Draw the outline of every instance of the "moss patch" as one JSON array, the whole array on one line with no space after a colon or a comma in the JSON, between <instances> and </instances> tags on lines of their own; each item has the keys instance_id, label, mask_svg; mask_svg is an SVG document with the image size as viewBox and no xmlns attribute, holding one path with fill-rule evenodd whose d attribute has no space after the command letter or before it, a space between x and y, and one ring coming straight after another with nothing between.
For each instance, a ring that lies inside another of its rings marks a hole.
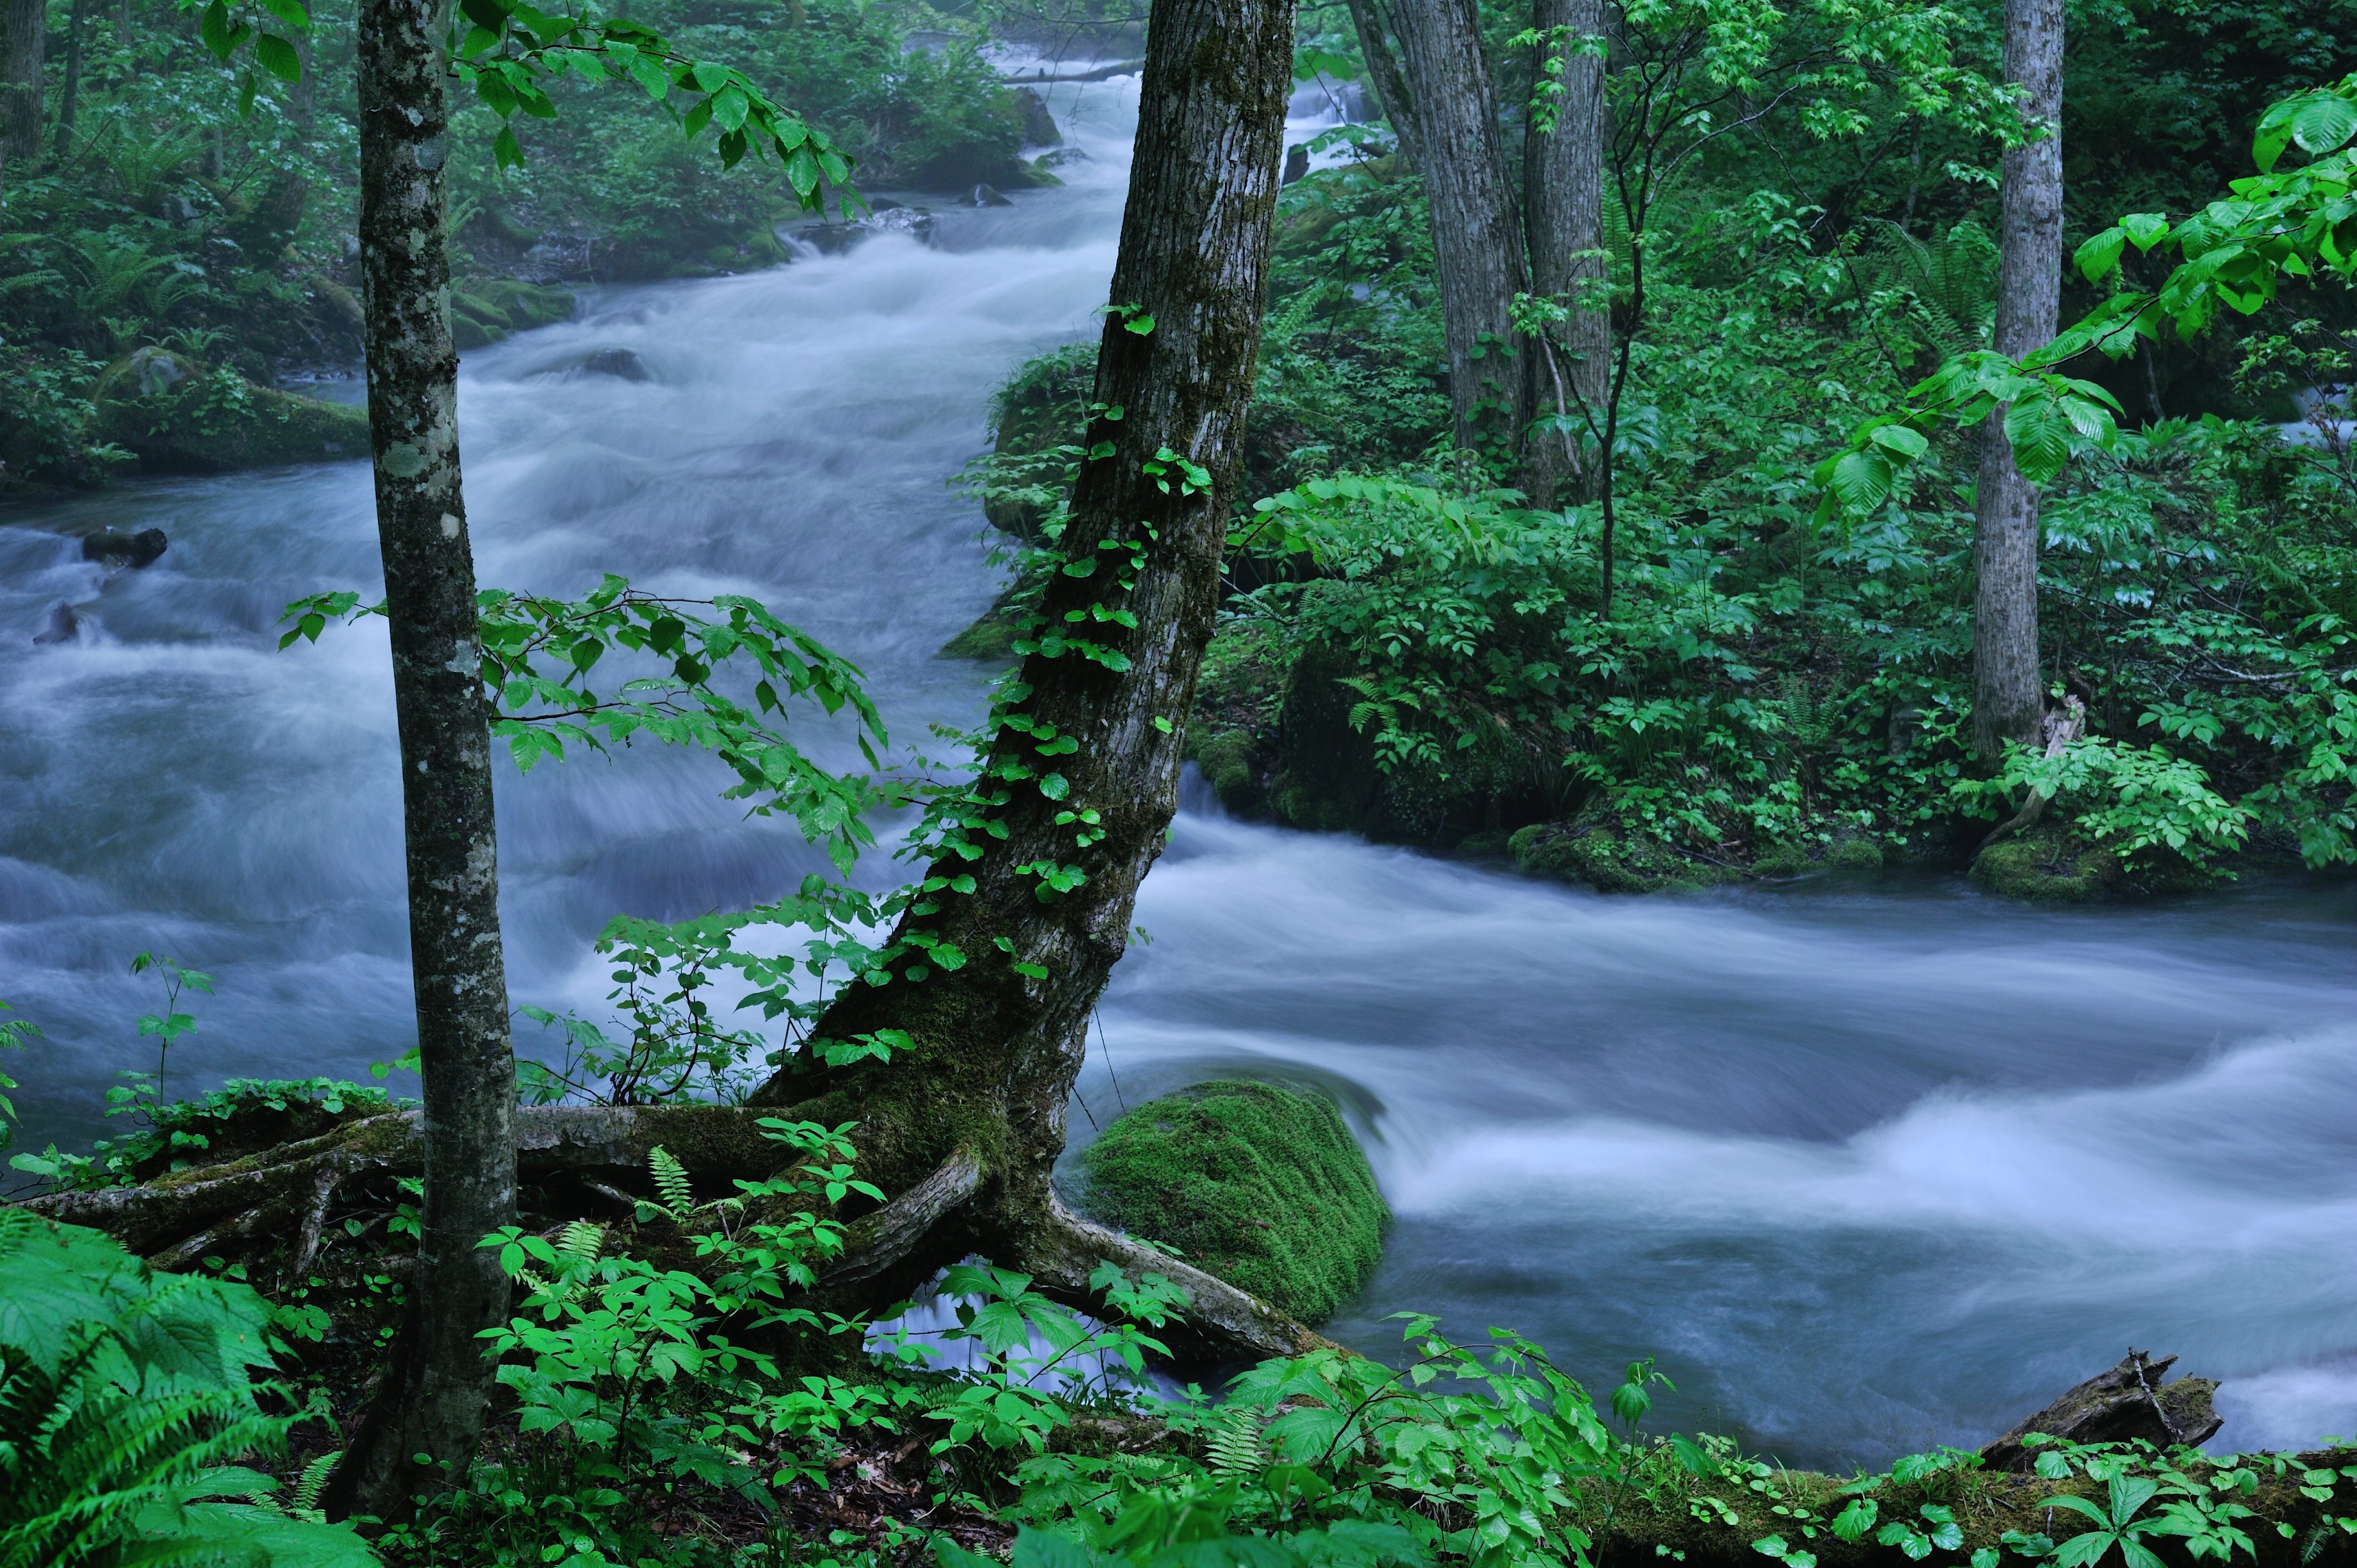
<instances>
[{"instance_id":1,"label":"moss patch","mask_svg":"<svg viewBox=\"0 0 2357 1568\"><path fill-rule=\"evenodd\" d=\"M514 333L570 319L575 308L575 295L565 290L514 279L470 279L452 284L450 310L453 337L458 349L479 348L500 340Z\"/></svg>"},{"instance_id":2,"label":"moss patch","mask_svg":"<svg viewBox=\"0 0 2357 1568\"><path fill-rule=\"evenodd\" d=\"M1355 1292L1380 1257L1383 1233L1391 1218L1363 1154L1333 1107L1322 1100L1259 1082L1213 1081L1141 1105L1116 1121L1082 1157L1089 1185L1085 1207L1097 1219L1175 1249L1186 1259L1310 1324L1324 1321Z\"/></svg>"},{"instance_id":3,"label":"moss patch","mask_svg":"<svg viewBox=\"0 0 2357 1568\"><path fill-rule=\"evenodd\" d=\"M1528 826L1513 833L1508 845L1516 862L1526 873L1586 885L1603 892L1652 892L1672 888L1712 886L1737 879L1740 872L1686 856L1661 841L1599 824L1550 822Z\"/></svg>"},{"instance_id":4,"label":"moss patch","mask_svg":"<svg viewBox=\"0 0 2357 1568\"><path fill-rule=\"evenodd\" d=\"M93 392L102 437L134 453L145 469L159 472L216 472L297 463L366 459L371 452L368 422L364 409L310 399L256 385L230 368L208 368L163 349L143 349L102 372Z\"/></svg>"},{"instance_id":5,"label":"moss patch","mask_svg":"<svg viewBox=\"0 0 2357 1568\"><path fill-rule=\"evenodd\" d=\"M2065 831L2042 826L1990 846L1976 856L1969 872L1971 880L1998 896L2027 901L2049 903L2082 903L2102 898L2121 888L2125 879L2117 856L2109 850L2090 847Z\"/></svg>"}]
</instances>

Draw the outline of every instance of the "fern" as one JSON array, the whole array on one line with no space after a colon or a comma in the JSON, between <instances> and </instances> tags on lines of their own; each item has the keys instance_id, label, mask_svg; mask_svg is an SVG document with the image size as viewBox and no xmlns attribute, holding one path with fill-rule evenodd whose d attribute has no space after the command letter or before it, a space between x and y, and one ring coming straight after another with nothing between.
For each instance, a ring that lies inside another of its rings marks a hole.
<instances>
[{"instance_id":1,"label":"fern","mask_svg":"<svg viewBox=\"0 0 2357 1568\"><path fill-rule=\"evenodd\" d=\"M1219 1426L1212 1432L1208 1444L1208 1462L1212 1473L1222 1480L1249 1480L1258 1476L1267 1460L1261 1442L1260 1424L1255 1412L1248 1405L1238 1403L1229 1405Z\"/></svg>"},{"instance_id":2,"label":"fern","mask_svg":"<svg viewBox=\"0 0 2357 1568\"><path fill-rule=\"evenodd\" d=\"M674 1220L684 1220L694 1209L693 1191L686 1171L678 1160L661 1145L655 1145L649 1151L649 1160L653 1181L660 1196L662 1210Z\"/></svg>"},{"instance_id":3,"label":"fern","mask_svg":"<svg viewBox=\"0 0 2357 1568\"><path fill-rule=\"evenodd\" d=\"M376 1559L350 1530L295 1517L266 1502L239 1501L274 1491L277 1482L241 1462L281 1449L294 1418L265 1415L257 1402L250 1369L269 1365L266 1306L249 1288L221 1281L156 1273L102 1235L0 1208L0 1275L9 1282L0 1321L0 1568L89 1568L126 1562L160 1565L235 1563L271 1568L369 1568Z\"/></svg>"},{"instance_id":4,"label":"fern","mask_svg":"<svg viewBox=\"0 0 2357 1568\"><path fill-rule=\"evenodd\" d=\"M586 1262L594 1261L601 1252L606 1235L606 1227L585 1219L573 1219L563 1227L555 1244L559 1253Z\"/></svg>"}]
</instances>

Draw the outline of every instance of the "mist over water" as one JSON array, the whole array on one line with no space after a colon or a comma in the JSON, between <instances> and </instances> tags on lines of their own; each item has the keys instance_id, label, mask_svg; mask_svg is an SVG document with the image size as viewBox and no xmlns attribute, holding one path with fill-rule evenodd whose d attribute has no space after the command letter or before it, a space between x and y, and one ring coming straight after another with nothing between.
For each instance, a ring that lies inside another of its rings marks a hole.
<instances>
[{"instance_id":1,"label":"mist over water","mask_svg":"<svg viewBox=\"0 0 2357 1568\"><path fill-rule=\"evenodd\" d=\"M1141 1098L1214 1074L1259 1073L1325 1087L1364 1134L1399 1222L1376 1280L1330 1332L1376 1354L1398 1343L1389 1312L1425 1307L1463 1338L1511 1323L1599 1390L1648 1353L1678 1380L1663 1421L1734 1431L1797 1462L1871 1463L1938 1441L1978 1442L2136 1344L2226 1380L2222 1446L2292 1444L2357 1426L2357 893L2271 886L2146 908L2040 913L1929 881L1614 901L1393 850L1226 821L1196 795L1147 886L1071 1122L1077 1138ZM276 651L279 607L324 587L381 591L366 467L357 464L136 486L0 517L0 993L48 1033L10 1065L31 1141L90 1137L113 1072L153 1064L131 1021L156 1003L124 971L134 951L166 950L220 977L172 1070L181 1089L238 1076L357 1075L411 1041L389 671L381 622ZM897 741L979 715L987 671L932 656L996 591L977 508L943 483L983 445L988 392L1027 354L1090 333L1113 262L1135 81L1054 89L1054 110L1086 158L1007 209L938 209L935 246L892 236L752 276L603 292L573 321L468 357L461 402L471 524L482 583L575 594L609 570L671 595L753 594L864 665ZM503 908L514 999L596 1012L606 983L587 944L612 913L678 917L775 897L823 861L790 825L742 819L716 762L642 748L500 778ZM81 563L74 533L161 526L172 549L144 573ZM72 643L31 644L60 601L82 615ZM636 354L645 381L583 373L602 349ZM814 725L820 752L845 757L843 731Z\"/></svg>"}]
</instances>

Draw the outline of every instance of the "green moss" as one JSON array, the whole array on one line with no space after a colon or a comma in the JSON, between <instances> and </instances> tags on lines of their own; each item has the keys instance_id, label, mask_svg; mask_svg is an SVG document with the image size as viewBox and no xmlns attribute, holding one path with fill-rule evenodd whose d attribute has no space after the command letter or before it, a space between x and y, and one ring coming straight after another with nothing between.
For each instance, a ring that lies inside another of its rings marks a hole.
<instances>
[{"instance_id":1,"label":"green moss","mask_svg":"<svg viewBox=\"0 0 2357 1568\"><path fill-rule=\"evenodd\" d=\"M215 472L307 462L364 460L371 451L367 414L361 408L302 397L253 384L231 368L209 368L162 349L144 349L108 368L93 387L100 430L105 438L134 453L148 471Z\"/></svg>"},{"instance_id":2,"label":"green moss","mask_svg":"<svg viewBox=\"0 0 2357 1568\"><path fill-rule=\"evenodd\" d=\"M2102 898L2116 889L2124 879L2117 855L2109 850L2086 847L2064 832L2040 830L2008 839L1985 849L1975 858L1969 873L1972 881L2002 897L2034 902L2077 903Z\"/></svg>"},{"instance_id":3,"label":"green moss","mask_svg":"<svg viewBox=\"0 0 2357 1568\"><path fill-rule=\"evenodd\" d=\"M1828 864L1837 868L1852 870L1879 870L1885 863L1882 848L1871 839L1852 838L1843 840L1833 845L1826 856Z\"/></svg>"},{"instance_id":4,"label":"green moss","mask_svg":"<svg viewBox=\"0 0 2357 1568\"><path fill-rule=\"evenodd\" d=\"M1791 843L1769 846L1755 862L1751 869L1752 875L1766 878L1787 878L1804 875L1812 868L1807 844Z\"/></svg>"},{"instance_id":5,"label":"green moss","mask_svg":"<svg viewBox=\"0 0 2357 1568\"><path fill-rule=\"evenodd\" d=\"M451 285L450 313L454 340L460 349L479 348L500 340L513 333L569 319L575 309L575 297L567 291L511 278L463 280Z\"/></svg>"},{"instance_id":6,"label":"green moss","mask_svg":"<svg viewBox=\"0 0 2357 1568\"><path fill-rule=\"evenodd\" d=\"M1232 811L1249 812L1265 804L1265 791L1259 778L1254 737L1244 732L1232 730L1211 734L1192 746L1194 759L1225 807Z\"/></svg>"},{"instance_id":7,"label":"green moss","mask_svg":"<svg viewBox=\"0 0 2357 1568\"><path fill-rule=\"evenodd\" d=\"M1599 824L1548 822L1525 827L1513 834L1507 844L1518 865L1528 874L1586 885L1607 893L1637 893L1711 886L1735 879L1739 872L1686 856L1659 840Z\"/></svg>"},{"instance_id":8,"label":"green moss","mask_svg":"<svg viewBox=\"0 0 2357 1568\"><path fill-rule=\"evenodd\" d=\"M1213 1081L1139 1106L1116 1121L1083 1155L1089 1212L1104 1222L1176 1249L1184 1258L1313 1325L1328 1318L1356 1291L1380 1257L1383 1233L1391 1217L1362 1153L1333 1107L1322 1100L1259 1082Z\"/></svg>"},{"instance_id":9,"label":"green moss","mask_svg":"<svg viewBox=\"0 0 2357 1568\"><path fill-rule=\"evenodd\" d=\"M1047 583L1049 568L1036 564L1019 572L983 615L942 646L939 657L977 660L1004 665L1016 662L1015 642L1027 630Z\"/></svg>"}]
</instances>

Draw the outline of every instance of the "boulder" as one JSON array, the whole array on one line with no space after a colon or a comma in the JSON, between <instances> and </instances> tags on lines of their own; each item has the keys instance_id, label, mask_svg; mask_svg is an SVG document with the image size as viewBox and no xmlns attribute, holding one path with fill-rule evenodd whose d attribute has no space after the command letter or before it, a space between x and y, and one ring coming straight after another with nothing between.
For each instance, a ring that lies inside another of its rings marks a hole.
<instances>
[{"instance_id":1,"label":"boulder","mask_svg":"<svg viewBox=\"0 0 2357 1568\"><path fill-rule=\"evenodd\" d=\"M1288 149L1282 172L1281 184L1288 187L1305 177L1309 171L1309 149L1306 144L1297 144Z\"/></svg>"},{"instance_id":2,"label":"boulder","mask_svg":"<svg viewBox=\"0 0 2357 1568\"><path fill-rule=\"evenodd\" d=\"M1361 1148L1334 1107L1321 1098L1260 1082L1213 1080L1138 1106L1111 1124L1081 1158L1088 1184L1082 1206L1098 1220L1172 1250L1189 1261L1311 1325L1329 1317L1358 1290L1379 1260L1391 1215Z\"/></svg>"},{"instance_id":3,"label":"boulder","mask_svg":"<svg viewBox=\"0 0 2357 1568\"><path fill-rule=\"evenodd\" d=\"M159 529L151 528L136 533L127 534L106 531L85 536L81 543L83 560L137 569L147 566L165 553L168 546L167 536Z\"/></svg>"},{"instance_id":4,"label":"boulder","mask_svg":"<svg viewBox=\"0 0 2357 1568\"><path fill-rule=\"evenodd\" d=\"M969 198L970 204L976 208L1005 207L1013 205L1011 200L988 183L977 183L973 188Z\"/></svg>"},{"instance_id":5,"label":"boulder","mask_svg":"<svg viewBox=\"0 0 2357 1568\"><path fill-rule=\"evenodd\" d=\"M2132 1348L2119 1364L2081 1383L1980 1450L1984 1465L1989 1470L2029 1472L2034 1467L2037 1450L2023 1440L2036 1433L2081 1444L2143 1439L2160 1447L2197 1445L2213 1436L2223 1423L2213 1409L2215 1380L2186 1377L2164 1384L2163 1376L2178 1359L2175 1355L2156 1359Z\"/></svg>"},{"instance_id":6,"label":"boulder","mask_svg":"<svg viewBox=\"0 0 2357 1568\"><path fill-rule=\"evenodd\" d=\"M1060 130L1049 109L1043 95L1035 88L1022 87L1015 90L1014 94L1022 116L1024 145L1028 146L1052 147L1060 145L1063 140Z\"/></svg>"}]
</instances>

